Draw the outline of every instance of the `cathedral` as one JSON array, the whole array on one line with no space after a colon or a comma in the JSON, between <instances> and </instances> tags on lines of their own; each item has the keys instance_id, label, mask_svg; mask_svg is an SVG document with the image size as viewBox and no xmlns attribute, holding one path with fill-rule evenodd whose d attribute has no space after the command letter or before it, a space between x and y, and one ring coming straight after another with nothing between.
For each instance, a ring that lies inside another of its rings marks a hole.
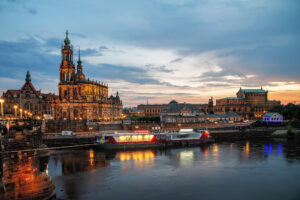
<instances>
[{"instance_id":1,"label":"cathedral","mask_svg":"<svg viewBox=\"0 0 300 200\"><path fill-rule=\"evenodd\" d=\"M60 67L59 69L60 81L58 85L59 97L52 102L52 112L56 119L81 120L81 119L94 120L109 120L120 119L122 114L122 102L117 92L116 96L112 96L108 97L108 85L104 83L90 80L84 76L82 62L80 56L80 48L79 51L79 55L76 68L73 62L73 48L68 37L68 31L66 31L66 36L64 40L64 44L61 51L62 54Z\"/></svg>"},{"instance_id":2,"label":"cathedral","mask_svg":"<svg viewBox=\"0 0 300 200\"><path fill-rule=\"evenodd\" d=\"M41 119L45 118L57 120L75 120L108 121L121 119L122 115L122 102L117 91L116 96L108 96L108 85L101 82L91 80L84 76L82 62L80 56L80 50L76 68L73 62L73 48L66 32L66 36L61 51L62 55L59 70L60 81L58 85L59 96L49 93L50 94L45 94L40 91L36 90L31 81L31 77L29 71L27 72L25 82L22 88L18 90L8 90L3 93L2 97L4 100L4 112L8 118L9 117L26 118L24 112L32 114L30 118Z\"/></svg>"}]
</instances>

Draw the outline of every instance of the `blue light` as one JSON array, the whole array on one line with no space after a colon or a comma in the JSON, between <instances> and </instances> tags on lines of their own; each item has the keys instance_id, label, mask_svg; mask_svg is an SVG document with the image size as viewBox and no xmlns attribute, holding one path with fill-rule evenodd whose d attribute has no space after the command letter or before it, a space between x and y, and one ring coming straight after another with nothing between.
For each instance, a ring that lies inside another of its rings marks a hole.
<instances>
[{"instance_id":1,"label":"blue light","mask_svg":"<svg viewBox=\"0 0 300 200\"><path fill-rule=\"evenodd\" d=\"M278 143L277 147L277 151L278 157L281 153L281 145L282 144Z\"/></svg>"},{"instance_id":2,"label":"blue light","mask_svg":"<svg viewBox=\"0 0 300 200\"><path fill-rule=\"evenodd\" d=\"M264 155L267 156L268 156L268 144L265 144L264 147Z\"/></svg>"},{"instance_id":3,"label":"blue light","mask_svg":"<svg viewBox=\"0 0 300 200\"><path fill-rule=\"evenodd\" d=\"M270 143L269 150L269 154L272 155L272 143Z\"/></svg>"}]
</instances>

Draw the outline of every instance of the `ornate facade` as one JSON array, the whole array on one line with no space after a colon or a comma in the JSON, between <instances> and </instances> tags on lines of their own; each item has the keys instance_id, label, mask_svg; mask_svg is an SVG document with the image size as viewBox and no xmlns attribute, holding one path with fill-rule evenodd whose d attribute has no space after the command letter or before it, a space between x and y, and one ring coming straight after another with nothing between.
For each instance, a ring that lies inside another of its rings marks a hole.
<instances>
[{"instance_id":1,"label":"ornate facade","mask_svg":"<svg viewBox=\"0 0 300 200\"><path fill-rule=\"evenodd\" d=\"M80 49L76 68L73 62L73 48L68 37L68 32L66 32L66 37L61 51L62 55L62 58L59 70L60 80L58 87L59 95L41 93L41 91L37 91L31 82L31 78L28 70L26 77L26 81L20 90L8 90L3 93L2 97L4 100L4 112L7 117L15 117L15 112L17 118L25 118L27 113L31 114L31 118L39 119L72 120L94 120L105 121L121 119L122 115L122 102L117 91L117 95L108 97L108 85L97 81L92 81L85 77L81 60L80 59Z\"/></svg>"},{"instance_id":2,"label":"ornate facade","mask_svg":"<svg viewBox=\"0 0 300 200\"><path fill-rule=\"evenodd\" d=\"M4 106L4 113L7 118L21 118L19 117L26 118L31 117L41 119L46 115L51 115L51 105L53 101L56 97L54 94L50 93L46 94L41 92L41 90L36 90L31 81L31 77L29 71L27 71L25 82L22 87L18 90L14 89L10 89L3 93L2 97L5 101Z\"/></svg>"},{"instance_id":3,"label":"ornate facade","mask_svg":"<svg viewBox=\"0 0 300 200\"><path fill-rule=\"evenodd\" d=\"M235 112L241 115L242 118L247 119L258 119L262 117L262 115L269 111L272 107L276 105L280 105L281 101L272 100L268 100L268 91L263 89L264 88L258 89L244 89L240 88L236 95L238 96L234 97L229 97L221 99L217 99L216 101L216 105L214 108L214 112L220 114L227 113L225 112L231 111Z\"/></svg>"},{"instance_id":4,"label":"ornate facade","mask_svg":"<svg viewBox=\"0 0 300 200\"><path fill-rule=\"evenodd\" d=\"M107 120L120 119L122 116L122 102L117 92L116 96L112 96L108 97L108 86L107 84L91 80L86 78L83 72L83 67L80 58L80 49L76 70L75 65L73 62L73 48L68 37L68 32L66 32L66 37L61 51L62 55L62 58L59 70L60 72L60 81L58 86L59 94L59 98L54 101L52 105L52 109L55 117L55 119L66 120L79 120L83 119L90 120Z\"/></svg>"}]
</instances>

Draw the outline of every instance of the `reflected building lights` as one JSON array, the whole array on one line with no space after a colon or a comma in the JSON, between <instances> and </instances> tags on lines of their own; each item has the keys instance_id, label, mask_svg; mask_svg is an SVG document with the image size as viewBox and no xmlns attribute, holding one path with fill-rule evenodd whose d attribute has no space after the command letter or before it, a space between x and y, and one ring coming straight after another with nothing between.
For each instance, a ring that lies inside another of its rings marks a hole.
<instances>
[{"instance_id":1,"label":"reflected building lights","mask_svg":"<svg viewBox=\"0 0 300 200\"><path fill-rule=\"evenodd\" d=\"M270 157L273 153L273 144L271 143L267 144L264 144L264 155L266 156L270 155ZM278 143L277 146L277 156L280 156L282 152L282 147L281 143ZM275 152L275 149L274 150Z\"/></svg>"},{"instance_id":2,"label":"reflected building lights","mask_svg":"<svg viewBox=\"0 0 300 200\"><path fill-rule=\"evenodd\" d=\"M264 155L267 156L268 156L268 144L265 144L264 147Z\"/></svg>"},{"instance_id":3,"label":"reflected building lights","mask_svg":"<svg viewBox=\"0 0 300 200\"><path fill-rule=\"evenodd\" d=\"M137 161L152 160L154 157L155 156L153 152L151 151L137 151L135 152L120 152L119 155L119 160L121 161L125 161L132 160Z\"/></svg>"},{"instance_id":4,"label":"reflected building lights","mask_svg":"<svg viewBox=\"0 0 300 200\"><path fill-rule=\"evenodd\" d=\"M281 152L281 144L279 142L277 145L277 155L280 156Z\"/></svg>"},{"instance_id":5,"label":"reflected building lights","mask_svg":"<svg viewBox=\"0 0 300 200\"><path fill-rule=\"evenodd\" d=\"M93 149L90 149L89 152L89 158L90 166L93 166L94 164L94 153Z\"/></svg>"},{"instance_id":6,"label":"reflected building lights","mask_svg":"<svg viewBox=\"0 0 300 200\"><path fill-rule=\"evenodd\" d=\"M194 160L194 151L190 150L192 151L183 151L179 153L179 157L180 165L185 166L191 166L193 164Z\"/></svg>"},{"instance_id":7,"label":"reflected building lights","mask_svg":"<svg viewBox=\"0 0 300 200\"><path fill-rule=\"evenodd\" d=\"M244 154L247 159L249 157L250 145L249 141L247 141L246 144L243 149L244 149Z\"/></svg>"}]
</instances>

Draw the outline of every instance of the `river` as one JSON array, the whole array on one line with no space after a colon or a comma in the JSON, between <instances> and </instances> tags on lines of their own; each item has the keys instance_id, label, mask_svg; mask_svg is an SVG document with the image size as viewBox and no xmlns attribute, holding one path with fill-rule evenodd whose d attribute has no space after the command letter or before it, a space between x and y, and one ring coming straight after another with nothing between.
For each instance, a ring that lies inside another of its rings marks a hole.
<instances>
[{"instance_id":1,"label":"river","mask_svg":"<svg viewBox=\"0 0 300 200\"><path fill-rule=\"evenodd\" d=\"M207 146L161 150L148 150L105 152L94 149L86 149L59 151L53 152L49 160L47 172L51 177L56 187L56 195L58 199L160 199L225 199L236 200L245 199L254 200L264 199L293 200L300 199L300 144L296 141L242 141L215 143Z\"/></svg>"},{"instance_id":2,"label":"river","mask_svg":"<svg viewBox=\"0 0 300 200\"><path fill-rule=\"evenodd\" d=\"M300 141L294 140L288 141L282 140L248 141L218 142L204 146L198 147L163 149L165 150L155 149L107 152L94 148L59 150L52 151L50 156L42 157L26 157L26 155L17 155L3 158L2 162L3 182L7 191L1 199L35 199L40 195L49 195L56 191L56 199L80 199L84 200L95 199L127 199L132 200L151 199L180 199L191 200L196 199L215 200L219 199L242 200L296 200L300 199Z\"/></svg>"}]
</instances>

